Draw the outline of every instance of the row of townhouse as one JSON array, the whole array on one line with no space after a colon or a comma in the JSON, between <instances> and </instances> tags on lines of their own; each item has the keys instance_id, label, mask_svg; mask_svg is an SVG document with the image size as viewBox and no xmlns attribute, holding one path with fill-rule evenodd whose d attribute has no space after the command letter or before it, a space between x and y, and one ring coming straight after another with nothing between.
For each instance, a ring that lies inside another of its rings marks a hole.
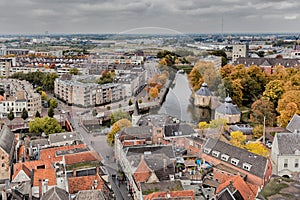
<instances>
[{"instance_id":1,"label":"row of townhouse","mask_svg":"<svg viewBox=\"0 0 300 200\"><path fill-rule=\"evenodd\" d=\"M92 64L108 64L106 65L113 64L128 64L139 65L143 64L144 60L144 57L142 56L122 56L108 55L104 55L99 58L96 58L92 59Z\"/></svg>"},{"instance_id":2,"label":"row of townhouse","mask_svg":"<svg viewBox=\"0 0 300 200\"><path fill-rule=\"evenodd\" d=\"M54 95L58 98L66 102L67 104L72 105L87 107L104 104L118 101L124 98L125 93L124 92L124 87L120 84L114 83L110 83L101 85L94 83L89 83L85 82L91 77L73 76L62 76L61 78L57 78L54 83Z\"/></svg>"},{"instance_id":3,"label":"row of townhouse","mask_svg":"<svg viewBox=\"0 0 300 200\"><path fill-rule=\"evenodd\" d=\"M10 76L16 73L30 73L35 72L52 73L56 73L60 76L64 74L69 74L70 70L75 67L77 68L80 74L88 74L89 72L88 68L83 66L85 66L85 64L81 65L77 65L62 63L64 62L54 63L43 63L39 62L35 63L21 63L16 64L15 58L0 58L0 76L8 78Z\"/></svg>"},{"instance_id":4,"label":"row of townhouse","mask_svg":"<svg viewBox=\"0 0 300 200\"><path fill-rule=\"evenodd\" d=\"M52 199L53 195L67 200L76 199L88 199L92 196L96 196L101 200L109 200L114 198L112 190L108 180L108 176L103 168L101 163L102 159L98 153L90 148L80 140L79 134L74 132L53 134L49 139L41 139L25 141L21 140L16 140L15 136L6 125L0 128L0 152L1 156L0 175L0 186L2 189L1 199L9 199L13 196L18 199ZM87 191L90 195L88 195L83 191ZM37 156L32 156L34 154Z\"/></svg>"},{"instance_id":5,"label":"row of townhouse","mask_svg":"<svg viewBox=\"0 0 300 200\"><path fill-rule=\"evenodd\" d=\"M20 117L22 113L23 109L27 110L29 116L34 116L37 112L41 113L42 106L41 105L41 97L39 93L35 92L31 84L26 81L21 81L21 80L1 78L0 85L0 89L1 89L3 93L0 97L0 118L6 117L10 110L13 112L15 117Z\"/></svg>"}]
</instances>

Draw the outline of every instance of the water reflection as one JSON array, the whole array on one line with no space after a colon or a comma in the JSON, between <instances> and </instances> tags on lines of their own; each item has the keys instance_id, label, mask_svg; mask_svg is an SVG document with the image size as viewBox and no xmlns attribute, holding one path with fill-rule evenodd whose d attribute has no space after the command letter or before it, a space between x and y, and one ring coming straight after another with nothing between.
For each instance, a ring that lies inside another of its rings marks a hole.
<instances>
[{"instance_id":1,"label":"water reflection","mask_svg":"<svg viewBox=\"0 0 300 200\"><path fill-rule=\"evenodd\" d=\"M186 74L177 73L174 82L167 95L165 101L161 107L158 111L158 113L163 113L177 118L183 121L189 122L193 122L197 123L200 121L210 121L212 114L211 109L207 108L201 108L194 106L193 102L194 100L192 96L192 92L189 86L189 83Z\"/></svg>"}]
</instances>

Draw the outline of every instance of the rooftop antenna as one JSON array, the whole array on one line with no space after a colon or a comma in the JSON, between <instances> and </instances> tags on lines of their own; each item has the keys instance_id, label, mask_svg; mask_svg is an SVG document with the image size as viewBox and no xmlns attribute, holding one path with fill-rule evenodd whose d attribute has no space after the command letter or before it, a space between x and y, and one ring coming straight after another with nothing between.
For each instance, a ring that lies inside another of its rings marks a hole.
<instances>
[{"instance_id":1,"label":"rooftop antenna","mask_svg":"<svg viewBox=\"0 0 300 200\"><path fill-rule=\"evenodd\" d=\"M221 35L223 41L223 34L224 24L223 20L223 16L222 14L221 21Z\"/></svg>"}]
</instances>

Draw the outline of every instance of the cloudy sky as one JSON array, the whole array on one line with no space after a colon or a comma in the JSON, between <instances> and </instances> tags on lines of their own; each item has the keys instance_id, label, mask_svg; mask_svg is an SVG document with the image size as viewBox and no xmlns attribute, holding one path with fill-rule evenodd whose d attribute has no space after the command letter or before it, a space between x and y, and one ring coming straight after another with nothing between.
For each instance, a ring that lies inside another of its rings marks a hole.
<instances>
[{"instance_id":1,"label":"cloudy sky","mask_svg":"<svg viewBox=\"0 0 300 200\"><path fill-rule=\"evenodd\" d=\"M222 30L222 17L223 19L223 32L300 32L300 0L0 0L0 34L23 34L34 33L39 34L47 31L50 33L120 33L163 32L170 33L174 32L193 33L220 33Z\"/></svg>"}]
</instances>

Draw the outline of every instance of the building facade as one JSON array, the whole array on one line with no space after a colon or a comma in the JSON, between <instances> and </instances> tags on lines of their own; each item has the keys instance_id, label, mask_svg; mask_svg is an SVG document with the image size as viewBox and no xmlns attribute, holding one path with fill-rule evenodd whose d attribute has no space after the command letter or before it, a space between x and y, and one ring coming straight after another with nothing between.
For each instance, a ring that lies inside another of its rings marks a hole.
<instances>
[{"instance_id":1,"label":"building facade","mask_svg":"<svg viewBox=\"0 0 300 200\"><path fill-rule=\"evenodd\" d=\"M0 83L0 87L4 93L2 97L1 95L0 102L0 118L6 117L10 110L13 112L15 117L21 117L21 115L24 108L28 111L28 116L35 116L37 110L40 114L42 109L41 102L41 95L35 91L30 83L26 81L22 81L14 79L1 79Z\"/></svg>"},{"instance_id":2,"label":"building facade","mask_svg":"<svg viewBox=\"0 0 300 200\"><path fill-rule=\"evenodd\" d=\"M235 62L238 58L243 57L245 58L248 57L249 47L249 45L245 44L235 44L234 46L233 44L232 58L232 62Z\"/></svg>"},{"instance_id":3,"label":"building facade","mask_svg":"<svg viewBox=\"0 0 300 200\"><path fill-rule=\"evenodd\" d=\"M271 157L271 159L273 167L273 174L280 176L284 176L291 177L295 174L300 172L300 134L296 132L292 133L277 133L274 138L272 146Z\"/></svg>"}]
</instances>

